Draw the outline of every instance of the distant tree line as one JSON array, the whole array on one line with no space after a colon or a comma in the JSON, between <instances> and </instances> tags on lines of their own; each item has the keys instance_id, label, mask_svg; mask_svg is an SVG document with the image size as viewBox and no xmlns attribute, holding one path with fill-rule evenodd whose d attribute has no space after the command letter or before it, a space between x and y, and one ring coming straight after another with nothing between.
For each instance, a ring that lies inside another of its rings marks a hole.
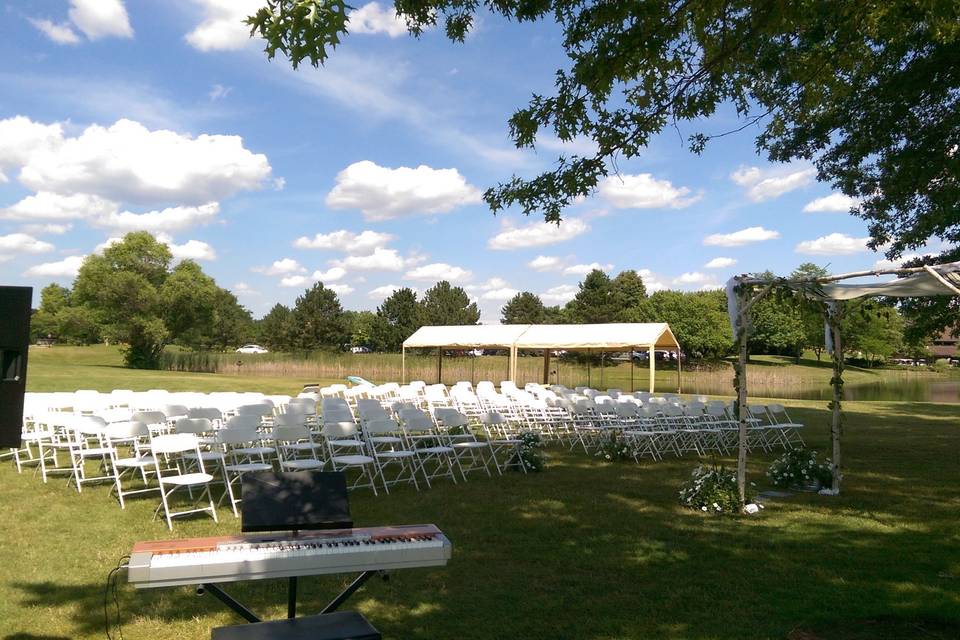
<instances>
[{"instance_id":1,"label":"distant tree line","mask_svg":"<svg viewBox=\"0 0 960 640\"><path fill-rule=\"evenodd\" d=\"M423 325L477 325L481 313L464 289L442 280L419 296L410 288L397 289L373 311L344 311L336 293L318 282L298 297L291 308L278 303L261 319L256 321L231 292L222 288L194 262L187 259L174 265L169 248L145 232L137 232L85 259L71 289L52 283L41 291L41 303L32 320L33 337L55 336L58 341L73 344L120 343L128 367L157 368L161 352L170 344L193 350L222 351L254 340L276 351L297 352L363 346L375 351L396 352L413 332ZM573 298L563 306L547 306L534 292L519 292L501 308L501 321L505 324L667 322L689 358L714 360L732 352L733 341L724 292L716 290L692 292L661 290L648 295L642 277L634 270L623 271L612 278L599 269L586 274ZM823 318L818 306L792 294L770 295L754 307L750 341L751 352L796 356L812 349L820 359L824 346ZM905 332L907 324L897 308L883 301L866 300L847 303L845 346L850 353L860 353L868 362L881 361L898 352L922 355L924 339ZM793 272L793 277L824 275L824 269L806 262Z\"/></svg>"}]
</instances>

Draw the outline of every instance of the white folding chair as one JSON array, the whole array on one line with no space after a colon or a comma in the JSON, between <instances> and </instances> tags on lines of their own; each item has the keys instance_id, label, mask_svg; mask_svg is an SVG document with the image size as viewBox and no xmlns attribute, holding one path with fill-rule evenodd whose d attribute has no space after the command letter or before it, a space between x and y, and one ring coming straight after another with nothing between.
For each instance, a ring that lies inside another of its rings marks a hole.
<instances>
[{"instance_id":1,"label":"white folding chair","mask_svg":"<svg viewBox=\"0 0 960 640\"><path fill-rule=\"evenodd\" d=\"M234 490L234 486L242 481L243 473L269 471L273 468L272 464L263 461L262 456L259 462L254 459L251 451L258 452L258 444L261 438L260 434L254 429L228 428L217 431L216 437L223 450L225 489L218 503L218 507L225 499L229 499L234 517L238 516L237 506L241 501Z\"/></svg>"},{"instance_id":2,"label":"white folding chair","mask_svg":"<svg viewBox=\"0 0 960 640\"><path fill-rule=\"evenodd\" d=\"M278 426L273 428L272 437L277 455L280 469L286 471L321 470L325 466L325 462L320 453L319 448L313 439L312 433L304 426Z\"/></svg>"},{"instance_id":3,"label":"white folding chair","mask_svg":"<svg viewBox=\"0 0 960 640\"><path fill-rule=\"evenodd\" d=\"M210 488L213 476L206 472L201 454L199 441L196 435L188 433L155 436L151 442L151 454L161 494L161 503L155 512L154 517L158 515L162 508L169 530L173 529L172 519L176 517L196 513L209 512L214 521L218 519ZM178 511L171 510L170 501L175 491L186 487L192 498L192 489L203 488L200 498L194 501L194 505L205 498L209 506ZM199 468L196 472L185 473L180 469L178 457L187 453L195 454ZM161 459L168 460L167 464L162 464Z\"/></svg>"},{"instance_id":4,"label":"white folding chair","mask_svg":"<svg viewBox=\"0 0 960 640\"><path fill-rule=\"evenodd\" d=\"M114 477L114 486L111 491L115 491L121 509L125 508L125 496L156 492L160 490L160 486L149 486L148 474L153 474L155 462L150 452L149 429L144 423L128 421L109 424L103 430L104 443L110 449L112 470ZM140 487L136 489L123 489L126 474L140 477Z\"/></svg>"},{"instance_id":5,"label":"white folding chair","mask_svg":"<svg viewBox=\"0 0 960 640\"><path fill-rule=\"evenodd\" d=\"M417 454L412 450L407 448L400 428L396 421L387 417L361 422L361 427L369 451L375 460L376 468L385 490L389 495L389 486L404 482L411 482L419 492L419 485L416 479L418 464ZM392 465L399 466L397 473L388 479L384 470Z\"/></svg>"},{"instance_id":6,"label":"white folding chair","mask_svg":"<svg viewBox=\"0 0 960 640\"><path fill-rule=\"evenodd\" d=\"M329 458L335 471L357 469L361 472L350 488L369 487L377 495L375 483L376 471L376 462L374 457L367 455L367 444L361 439L362 435L358 426L352 421L347 422L325 423L321 429L321 434L328 449ZM365 477L368 482L362 482Z\"/></svg>"}]
</instances>

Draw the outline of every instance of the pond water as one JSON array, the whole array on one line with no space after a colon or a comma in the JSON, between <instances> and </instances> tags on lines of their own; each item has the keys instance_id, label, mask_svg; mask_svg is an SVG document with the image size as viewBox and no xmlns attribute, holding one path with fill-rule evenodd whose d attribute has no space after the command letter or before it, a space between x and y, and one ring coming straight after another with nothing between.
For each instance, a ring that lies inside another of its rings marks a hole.
<instances>
[{"instance_id":1,"label":"pond water","mask_svg":"<svg viewBox=\"0 0 960 640\"><path fill-rule=\"evenodd\" d=\"M844 385L844 396L846 400L861 401L912 401L960 404L960 379L943 380L945 379L906 378L886 381ZM751 395L766 397L818 400L831 400L833 390L827 385L772 385L754 384L748 389ZM713 389L701 384L695 388L683 389L687 393L701 393L711 395L730 395L732 391L728 385Z\"/></svg>"}]
</instances>

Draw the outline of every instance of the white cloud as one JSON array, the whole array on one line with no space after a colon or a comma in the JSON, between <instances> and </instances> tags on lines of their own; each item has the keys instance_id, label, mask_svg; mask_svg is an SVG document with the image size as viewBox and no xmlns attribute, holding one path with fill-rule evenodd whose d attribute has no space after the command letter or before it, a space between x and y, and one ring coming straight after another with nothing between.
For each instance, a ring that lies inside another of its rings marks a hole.
<instances>
[{"instance_id":1,"label":"white cloud","mask_svg":"<svg viewBox=\"0 0 960 640\"><path fill-rule=\"evenodd\" d=\"M260 294L260 292L254 289L247 283L242 281L239 281L234 284L232 288L232 292L236 295L256 296Z\"/></svg>"},{"instance_id":2,"label":"white cloud","mask_svg":"<svg viewBox=\"0 0 960 640\"><path fill-rule=\"evenodd\" d=\"M712 246L736 247L754 243L780 238L780 233L774 230L768 230L760 226L746 228L729 234L713 234L706 237L703 241L703 245Z\"/></svg>"},{"instance_id":3,"label":"white cloud","mask_svg":"<svg viewBox=\"0 0 960 640\"><path fill-rule=\"evenodd\" d=\"M599 270L604 272L608 272L613 269L614 265L612 264L602 264L595 262L587 264L580 264L569 266L563 269L563 274L565 275L584 276L595 270Z\"/></svg>"},{"instance_id":4,"label":"white cloud","mask_svg":"<svg viewBox=\"0 0 960 640\"><path fill-rule=\"evenodd\" d=\"M527 263L527 266L537 271L549 271L561 269L563 261L559 257L551 256L546 256L540 255Z\"/></svg>"},{"instance_id":5,"label":"white cloud","mask_svg":"<svg viewBox=\"0 0 960 640\"><path fill-rule=\"evenodd\" d=\"M718 257L712 259L705 264L703 268L712 269L722 269L731 267L737 264L737 259L726 257Z\"/></svg>"},{"instance_id":6,"label":"white cloud","mask_svg":"<svg viewBox=\"0 0 960 640\"><path fill-rule=\"evenodd\" d=\"M23 275L30 277L45 277L72 278L76 276L86 256L69 256L60 261L39 264L31 267L26 270Z\"/></svg>"},{"instance_id":7,"label":"white cloud","mask_svg":"<svg viewBox=\"0 0 960 640\"><path fill-rule=\"evenodd\" d=\"M936 254L930 253L908 253L902 255L899 259L895 260L883 259L877 260L874 264L874 270L900 269L905 263L922 258L931 257Z\"/></svg>"},{"instance_id":8,"label":"white cloud","mask_svg":"<svg viewBox=\"0 0 960 640\"><path fill-rule=\"evenodd\" d=\"M540 297L545 303L556 304L564 304L574 298L578 291L577 285L569 285L565 284L553 287L541 293Z\"/></svg>"},{"instance_id":9,"label":"white cloud","mask_svg":"<svg viewBox=\"0 0 960 640\"><path fill-rule=\"evenodd\" d=\"M516 296L519 292L518 290L510 287L503 287L501 288L491 289L485 292L480 296L482 300L502 301L506 301Z\"/></svg>"},{"instance_id":10,"label":"white cloud","mask_svg":"<svg viewBox=\"0 0 960 640\"><path fill-rule=\"evenodd\" d=\"M648 293L668 289L667 285L661 277L648 269L639 269L638 274L642 280Z\"/></svg>"},{"instance_id":11,"label":"white cloud","mask_svg":"<svg viewBox=\"0 0 960 640\"><path fill-rule=\"evenodd\" d=\"M90 194L78 193L70 195L62 195L46 191L41 191L35 194L25 197L16 203L0 211L0 219L27 220L70 220L108 215L117 212L117 203Z\"/></svg>"},{"instance_id":12,"label":"white cloud","mask_svg":"<svg viewBox=\"0 0 960 640\"><path fill-rule=\"evenodd\" d=\"M405 279L416 280L435 281L446 280L452 282L456 282L468 279L472 276L470 271L444 263L434 263L421 266L408 271L404 276Z\"/></svg>"},{"instance_id":13,"label":"white cloud","mask_svg":"<svg viewBox=\"0 0 960 640\"><path fill-rule=\"evenodd\" d=\"M839 192L835 192L827 196L817 198L805 205L803 209L804 212L840 212L845 213L859 204L859 200L845 195Z\"/></svg>"},{"instance_id":14,"label":"white cloud","mask_svg":"<svg viewBox=\"0 0 960 640\"><path fill-rule=\"evenodd\" d=\"M336 176L336 185L326 196L326 204L333 209L360 209L367 220L386 220L408 215L436 213L445 213L464 205L480 202L480 191L468 183L457 169L434 169L423 164L416 168L402 167L394 169L380 166L367 160L351 164Z\"/></svg>"},{"instance_id":15,"label":"white cloud","mask_svg":"<svg viewBox=\"0 0 960 640\"><path fill-rule=\"evenodd\" d=\"M73 30L69 23L55 23L50 20L42 19L28 18L29 22L52 41L58 44L76 44L80 43L81 39Z\"/></svg>"},{"instance_id":16,"label":"white cloud","mask_svg":"<svg viewBox=\"0 0 960 640\"><path fill-rule=\"evenodd\" d=\"M348 13L349 21L347 26L349 33L374 34L382 33L394 38L404 35L408 32L405 21L398 17L392 5L382 8L378 2L370 2Z\"/></svg>"},{"instance_id":17,"label":"white cloud","mask_svg":"<svg viewBox=\"0 0 960 640\"><path fill-rule=\"evenodd\" d=\"M216 259L216 252L208 243L196 240L189 240L183 244L176 244L168 239L166 243L170 250L173 257L178 260L212 261Z\"/></svg>"},{"instance_id":18,"label":"white cloud","mask_svg":"<svg viewBox=\"0 0 960 640\"><path fill-rule=\"evenodd\" d=\"M123 241L123 239L119 237L109 237L109 238L95 247L93 253L97 254L101 254L107 248L115 244L119 243Z\"/></svg>"},{"instance_id":19,"label":"white cloud","mask_svg":"<svg viewBox=\"0 0 960 640\"><path fill-rule=\"evenodd\" d=\"M711 277L705 274L698 272L686 272L673 279L674 284L682 285L687 284L701 284L711 279Z\"/></svg>"},{"instance_id":20,"label":"white cloud","mask_svg":"<svg viewBox=\"0 0 960 640\"><path fill-rule=\"evenodd\" d=\"M549 245L567 241L585 233L590 230L590 226L582 220L577 218L569 218L558 225L553 223L535 222L523 226L515 227L505 220L502 231L489 239L487 244L490 249L507 250Z\"/></svg>"},{"instance_id":21,"label":"white cloud","mask_svg":"<svg viewBox=\"0 0 960 640\"><path fill-rule=\"evenodd\" d=\"M232 91L232 87L227 87L218 83L212 85L210 90L207 95L209 100L213 102L226 98ZM282 180L280 177L278 180Z\"/></svg>"},{"instance_id":22,"label":"white cloud","mask_svg":"<svg viewBox=\"0 0 960 640\"><path fill-rule=\"evenodd\" d=\"M27 163L32 155L58 147L63 142L63 127L58 123L48 125L33 122L29 118L22 116L16 116L11 118L0 120L0 171L6 168L19 167ZM9 179L0 172L0 182L5 182Z\"/></svg>"},{"instance_id":23,"label":"white cloud","mask_svg":"<svg viewBox=\"0 0 960 640\"><path fill-rule=\"evenodd\" d=\"M48 252L54 250L54 245L37 239L27 234L21 233L14 233L7 235L0 235L0 255L7 254L36 254Z\"/></svg>"},{"instance_id":24,"label":"white cloud","mask_svg":"<svg viewBox=\"0 0 960 640\"><path fill-rule=\"evenodd\" d=\"M370 271L380 270L385 271L399 271L405 268L409 263L396 250L377 247L371 254L360 256L349 255L335 264L351 270Z\"/></svg>"},{"instance_id":25,"label":"white cloud","mask_svg":"<svg viewBox=\"0 0 960 640\"><path fill-rule=\"evenodd\" d=\"M216 201L199 206L179 206L137 214L129 211L115 212L97 217L90 221L93 226L126 232L143 230L154 233L178 231L198 225L211 223L219 213L219 205Z\"/></svg>"},{"instance_id":26,"label":"white cloud","mask_svg":"<svg viewBox=\"0 0 960 640\"><path fill-rule=\"evenodd\" d=\"M747 196L751 201L760 202L774 198L809 184L814 180L816 173L815 168L798 165L787 165L762 169L754 166L748 167L741 167L730 174L730 178L737 184L745 188Z\"/></svg>"},{"instance_id":27,"label":"white cloud","mask_svg":"<svg viewBox=\"0 0 960 640\"><path fill-rule=\"evenodd\" d=\"M295 259L289 258L284 258L273 262L269 267L253 267L251 271L273 276L278 275L285 275L297 273L302 273L306 271Z\"/></svg>"},{"instance_id":28,"label":"white cloud","mask_svg":"<svg viewBox=\"0 0 960 640\"><path fill-rule=\"evenodd\" d=\"M312 238L304 236L296 239L293 243L295 247L303 249L317 249L336 250L355 255L367 255L379 247L383 247L395 237L391 235L370 230L365 230L358 234L347 230L340 230L325 234L319 232Z\"/></svg>"},{"instance_id":29,"label":"white cloud","mask_svg":"<svg viewBox=\"0 0 960 640\"><path fill-rule=\"evenodd\" d=\"M387 284L374 288L368 292L368 296L372 299L381 300L387 298L395 292L403 287L399 285L391 284Z\"/></svg>"},{"instance_id":30,"label":"white cloud","mask_svg":"<svg viewBox=\"0 0 960 640\"><path fill-rule=\"evenodd\" d=\"M342 279L347 273L346 269L336 266L335 266L325 271L315 270L312 275L313 280L323 282L331 282Z\"/></svg>"},{"instance_id":31,"label":"white cloud","mask_svg":"<svg viewBox=\"0 0 960 640\"><path fill-rule=\"evenodd\" d=\"M668 180L658 180L648 173L633 175L627 174L604 177L599 186L599 195L616 208L685 208L700 199L702 195L690 196L690 189L685 187L676 188Z\"/></svg>"},{"instance_id":32,"label":"white cloud","mask_svg":"<svg viewBox=\"0 0 960 640\"><path fill-rule=\"evenodd\" d=\"M346 295L353 292L355 289L348 284L342 283L338 284L323 285L328 289L334 292L339 295Z\"/></svg>"},{"instance_id":33,"label":"white cloud","mask_svg":"<svg viewBox=\"0 0 960 640\"><path fill-rule=\"evenodd\" d=\"M62 194L87 193L111 200L144 203L176 201L194 205L221 199L243 190L260 188L270 175L271 168L264 154L255 154L244 148L242 139L238 136L204 134L194 137L167 130L149 130L138 122L122 119L108 127L91 125L75 138L64 137L61 130L51 141L49 129L46 137L36 141L32 150L19 152L23 161L19 177L21 183L36 191L49 191ZM4 160L8 140L0 141L0 163ZM9 121L0 121L1 134Z\"/></svg>"},{"instance_id":34,"label":"white cloud","mask_svg":"<svg viewBox=\"0 0 960 640\"><path fill-rule=\"evenodd\" d=\"M69 224L60 224L48 223L46 224L29 224L21 226L21 231L30 235L40 235L44 234L57 235L62 235L71 230L73 225Z\"/></svg>"},{"instance_id":35,"label":"white cloud","mask_svg":"<svg viewBox=\"0 0 960 640\"><path fill-rule=\"evenodd\" d=\"M199 5L205 15L201 23L185 36L188 43L195 48L202 51L235 50L243 48L250 40L250 27L242 21L254 14L264 4L261 0L194 0L194 4Z\"/></svg>"},{"instance_id":36,"label":"white cloud","mask_svg":"<svg viewBox=\"0 0 960 640\"><path fill-rule=\"evenodd\" d=\"M804 241L796 245L795 251L802 254L827 256L834 255L849 255L866 251L869 238L857 238L841 233L832 233L814 240Z\"/></svg>"},{"instance_id":37,"label":"white cloud","mask_svg":"<svg viewBox=\"0 0 960 640\"><path fill-rule=\"evenodd\" d=\"M71 0L70 19L79 30L91 40L95 40L107 37L133 38L133 31L125 7L122 0Z\"/></svg>"},{"instance_id":38,"label":"white cloud","mask_svg":"<svg viewBox=\"0 0 960 640\"><path fill-rule=\"evenodd\" d=\"M293 275L282 278L280 282L280 286L285 287L301 287L310 284L311 280L307 276L299 275Z\"/></svg>"}]
</instances>

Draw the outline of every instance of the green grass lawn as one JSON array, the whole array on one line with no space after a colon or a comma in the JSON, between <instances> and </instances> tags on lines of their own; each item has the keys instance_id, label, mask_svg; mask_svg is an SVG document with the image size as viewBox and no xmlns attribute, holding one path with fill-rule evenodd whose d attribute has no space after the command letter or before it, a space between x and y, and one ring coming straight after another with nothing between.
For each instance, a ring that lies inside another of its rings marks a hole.
<instances>
[{"instance_id":1,"label":"green grass lawn","mask_svg":"<svg viewBox=\"0 0 960 640\"><path fill-rule=\"evenodd\" d=\"M804 494L769 502L759 517L713 517L683 509L676 503L676 490L696 460L607 464L553 447L544 473L488 479L475 476L466 484L443 483L420 494L402 487L389 496L374 497L363 491L351 494L356 525L435 522L454 542L453 560L444 568L396 571L389 582L371 581L349 601L389 638L572 638L781 639L960 638L960 408L954 405L849 402L845 437L846 483L841 498ZM85 488L81 495L58 478L45 485L29 472L19 476L7 460L0 464L0 507L5 529L0 541L0 638L101 638L104 577L135 541L238 532L238 522L224 509L219 526L208 519L181 520L171 535L160 521L151 521L154 498L135 500L122 512L102 487ZM198 597L188 588L139 591L124 586L120 595L125 639L209 639L210 627L240 621L210 596ZM228 589L265 617L284 616L285 583L271 581L234 584ZM300 611L317 612L347 581L348 577L305 578L301 584ZM796 402L793 416L808 423L807 439L816 449L827 450L827 415L822 403ZM768 457L754 456L749 468L761 488Z\"/></svg>"}]
</instances>

